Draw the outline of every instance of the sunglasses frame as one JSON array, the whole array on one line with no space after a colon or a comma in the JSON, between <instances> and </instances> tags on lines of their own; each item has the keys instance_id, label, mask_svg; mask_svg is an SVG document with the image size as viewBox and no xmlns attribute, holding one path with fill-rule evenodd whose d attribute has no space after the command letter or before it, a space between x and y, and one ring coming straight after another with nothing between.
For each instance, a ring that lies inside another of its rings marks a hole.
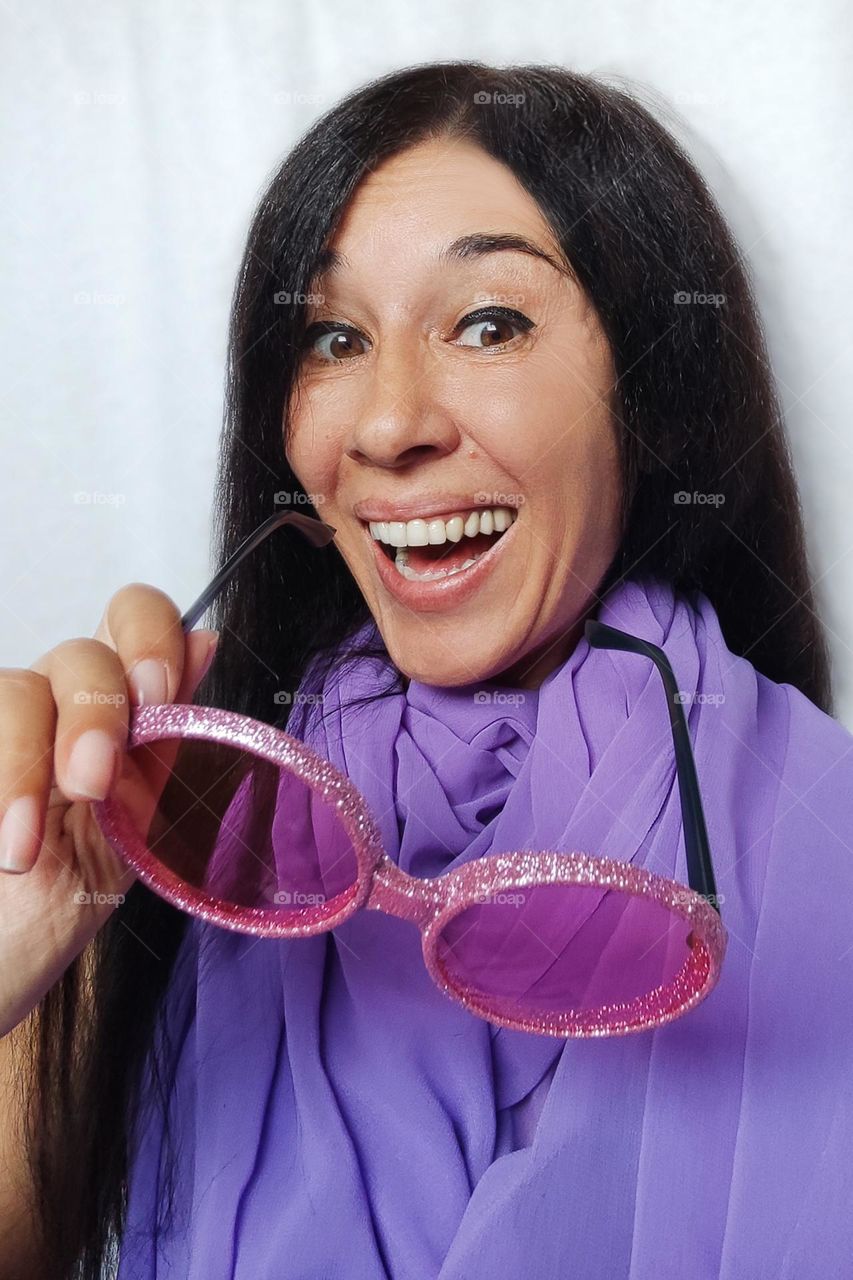
<instances>
[{"instance_id":1,"label":"sunglasses frame","mask_svg":"<svg viewBox=\"0 0 853 1280\"><path fill-rule=\"evenodd\" d=\"M653 660L662 678L667 695L679 786L689 887L620 860L578 852L516 851L486 855L429 880L403 872L385 852L378 826L359 790L327 760L283 730L236 712L187 704L148 705L131 709L127 751L150 742L173 738L209 740L242 749L292 773L334 807L352 845L358 867L355 883L328 901L283 911L281 906L243 907L200 891L176 875L152 854L123 804L113 795L92 803L93 814L109 844L148 887L176 907L207 922L242 933L275 938L305 937L332 930L361 909L376 910L412 922L421 932L424 962L432 979L447 996L494 1025L566 1038L621 1035L658 1027L686 1013L710 993L719 977L727 940L717 900L714 873L688 729L672 668L662 648L589 618L584 633L591 646L637 653ZM654 900L690 924L688 958L673 981L629 1002L590 1009L509 1017L489 1007L478 993L451 978L439 957L442 928L462 911L505 891L548 884L603 887ZM326 523L289 510L271 517L246 539L182 618L182 629L190 631L245 556L279 526L290 524L317 547L330 543L336 531Z\"/></svg>"}]
</instances>

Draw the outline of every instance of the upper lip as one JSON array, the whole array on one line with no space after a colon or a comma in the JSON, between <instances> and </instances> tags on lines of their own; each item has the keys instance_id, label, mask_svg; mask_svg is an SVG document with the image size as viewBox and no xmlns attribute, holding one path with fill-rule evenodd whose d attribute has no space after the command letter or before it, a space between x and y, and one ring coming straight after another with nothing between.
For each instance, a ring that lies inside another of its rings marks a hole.
<instances>
[{"instance_id":1,"label":"upper lip","mask_svg":"<svg viewBox=\"0 0 853 1280\"><path fill-rule=\"evenodd\" d=\"M462 514L488 507L505 507L515 510L517 505L508 502L474 501L470 495L443 495L403 501L364 500L356 503L352 511L364 522L405 521L418 518L440 518L456 514Z\"/></svg>"}]
</instances>

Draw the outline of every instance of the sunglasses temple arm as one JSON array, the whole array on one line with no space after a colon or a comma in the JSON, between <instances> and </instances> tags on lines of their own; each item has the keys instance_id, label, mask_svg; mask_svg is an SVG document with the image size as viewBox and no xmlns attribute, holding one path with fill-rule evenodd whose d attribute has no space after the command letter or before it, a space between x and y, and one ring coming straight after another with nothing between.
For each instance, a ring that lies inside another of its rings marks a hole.
<instances>
[{"instance_id":1,"label":"sunglasses temple arm","mask_svg":"<svg viewBox=\"0 0 853 1280\"><path fill-rule=\"evenodd\" d=\"M200 595L182 616L181 623L184 632L190 631L206 611L242 561L262 542L278 528L286 524L291 525L301 533L312 546L321 547L331 542L337 530L327 523L298 512L284 511L272 515L242 542Z\"/></svg>"},{"instance_id":2,"label":"sunglasses temple arm","mask_svg":"<svg viewBox=\"0 0 853 1280\"><path fill-rule=\"evenodd\" d=\"M666 655L658 646L589 618L585 624L585 636L592 647L632 652L646 656L654 662L662 678L666 692L675 753L690 888L707 899L720 915L709 843L688 727L674 673Z\"/></svg>"}]
</instances>

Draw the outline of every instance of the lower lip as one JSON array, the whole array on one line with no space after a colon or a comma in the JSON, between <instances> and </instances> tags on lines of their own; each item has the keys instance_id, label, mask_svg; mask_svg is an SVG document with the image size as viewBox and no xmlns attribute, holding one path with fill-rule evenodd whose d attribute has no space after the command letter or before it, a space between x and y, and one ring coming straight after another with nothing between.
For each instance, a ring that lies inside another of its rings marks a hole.
<instances>
[{"instance_id":1,"label":"lower lip","mask_svg":"<svg viewBox=\"0 0 853 1280\"><path fill-rule=\"evenodd\" d=\"M476 560L473 566L442 578L420 581L409 579L401 575L382 549L382 544L374 540L367 527L365 531L372 544L375 563L382 583L400 603L413 610L436 611L454 608L464 603L477 592L491 574L503 555L506 544L510 541L518 521L518 517L492 546Z\"/></svg>"}]
</instances>

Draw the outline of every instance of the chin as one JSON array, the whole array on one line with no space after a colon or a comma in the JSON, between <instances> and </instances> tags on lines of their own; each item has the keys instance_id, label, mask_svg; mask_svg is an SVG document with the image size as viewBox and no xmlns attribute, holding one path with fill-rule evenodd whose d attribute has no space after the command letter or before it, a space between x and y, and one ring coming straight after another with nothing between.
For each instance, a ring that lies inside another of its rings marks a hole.
<instances>
[{"instance_id":1,"label":"chin","mask_svg":"<svg viewBox=\"0 0 853 1280\"><path fill-rule=\"evenodd\" d=\"M414 655L411 649L406 647L398 651L389 647L389 653L395 664L406 677L423 684L442 687L454 687L472 685L494 679L507 664L506 660L495 654L469 655L463 663L444 650Z\"/></svg>"}]
</instances>

